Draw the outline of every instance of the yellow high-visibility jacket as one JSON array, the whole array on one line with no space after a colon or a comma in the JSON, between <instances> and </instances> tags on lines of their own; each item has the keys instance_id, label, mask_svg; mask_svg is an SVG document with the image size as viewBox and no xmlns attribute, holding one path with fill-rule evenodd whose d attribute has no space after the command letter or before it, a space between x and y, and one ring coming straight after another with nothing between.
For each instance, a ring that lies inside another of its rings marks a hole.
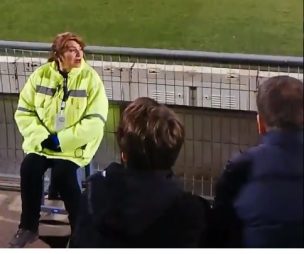
<instances>
[{"instance_id":1,"label":"yellow high-visibility jacket","mask_svg":"<svg viewBox=\"0 0 304 254\"><path fill-rule=\"evenodd\" d=\"M108 113L108 100L106 96L104 86L97 72L83 60L79 68L73 68L68 74L67 83L68 93L68 97L63 113L65 120L64 128L57 132L58 139L60 144L61 152L56 152L42 147L41 142L47 138L51 134L56 133L55 125L56 115L60 112L63 98L63 84L64 78L58 71L56 62L50 62L41 66L32 73L21 92L19 98L18 107L15 113L15 118L18 128L24 139L22 147L25 153L34 153L51 158L63 159L72 161L82 167L88 164L96 152L101 142Z\"/></svg>"}]
</instances>

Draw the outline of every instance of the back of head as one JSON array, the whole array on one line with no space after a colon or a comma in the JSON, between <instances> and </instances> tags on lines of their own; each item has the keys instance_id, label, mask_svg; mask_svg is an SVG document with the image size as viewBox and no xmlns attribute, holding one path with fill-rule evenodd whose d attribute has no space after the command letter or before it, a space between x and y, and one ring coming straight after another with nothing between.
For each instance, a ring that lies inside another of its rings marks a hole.
<instances>
[{"instance_id":1,"label":"back of head","mask_svg":"<svg viewBox=\"0 0 304 254\"><path fill-rule=\"evenodd\" d=\"M59 62L58 61L63 54L66 50L67 44L69 41L74 41L78 43L82 49L85 47L85 44L82 38L79 36L73 33L69 32L65 32L63 33L57 34L52 43L50 55L48 62L55 61Z\"/></svg>"},{"instance_id":2,"label":"back of head","mask_svg":"<svg viewBox=\"0 0 304 254\"><path fill-rule=\"evenodd\" d=\"M303 129L303 84L300 80L287 76L277 76L269 79L262 84L258 87L257 98L257 106L259 115L260 115L268 128L277 128L282 130Z\"/></svg>"},{"instance_id":3,"label":"back of head","mask_svg":"<svg viewBox=\"0 0 304 254\"><path fill-rule=\"evenodd\" d=\"M132 168L144 170L150 170L159 169L157 170L169 169L172 167L176 160L184 140L184 127L178 119L174 112L165 106L158 103L152 99L143 97L136 100L128 105L124 111L121 119L117 134L117 138L121 151L125 154L127 166Z\"/></svg>"}]
</instances>

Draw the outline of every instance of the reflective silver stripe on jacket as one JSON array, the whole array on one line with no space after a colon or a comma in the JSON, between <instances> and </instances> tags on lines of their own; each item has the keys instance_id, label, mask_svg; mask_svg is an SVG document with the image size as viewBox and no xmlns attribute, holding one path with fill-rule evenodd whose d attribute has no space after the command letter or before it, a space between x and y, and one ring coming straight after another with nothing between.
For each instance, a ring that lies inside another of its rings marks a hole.
<instances>
[{"instance_id":1,"label":"reflective silver stripe on jacket","mask_svg":"<svg viewBox=\"0 0 304 254\"><path fill-rule=\"evenodd\" d=\"M17 110L25 112L33 113L37 114L36 113L35 111L32 111L28 109L22 107L18 107Z\"/></svg>"},{"instance_id":2,"label":"reflective silver stripe on jacket","mask_svg":"<svg viewBox=\"0 0 304 254\"><path fill-rule=\"evenodd\" d=\"M88 118L94 117L98 117L100 119L105 123L106 123L106 121L102 115L98 114L89 114L91 115L87 115L83 117L83 119Z\"/></svg>"},{"instance_id":3,"label":"reflective silver stripe on jacket","mask_svg":"<svg viewBox=\"0 0 304 254\"><path fill-rule=\"evenodd\" d=\"M47 95L52 96L56 93L56 89L55 88L51 88L43 86L37 85L36 88L36 93L39 93Z\"/></svg>"},{"instance_id":4,"label":"reflective silver stripe on jacket","mask_svg":"<svg viewBox=\"0 0 304 254\"><path fill-rule=\"evenodd\" d=\"M76 97L87 97L87 95L86 90L70 90L69 92L69 96Z\"/></svg>"}]
</instances>

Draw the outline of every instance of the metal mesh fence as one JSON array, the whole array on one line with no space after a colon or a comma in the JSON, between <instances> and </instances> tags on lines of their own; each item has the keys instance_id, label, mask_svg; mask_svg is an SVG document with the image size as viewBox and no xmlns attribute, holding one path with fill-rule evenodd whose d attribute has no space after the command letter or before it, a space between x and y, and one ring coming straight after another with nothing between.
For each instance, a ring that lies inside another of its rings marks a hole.
<instances>
[{"instance_id":1,"label":"metal mesh fence","mask_svg":"<svg viewBox=\"0 0 304 254\"><path fill-rule=\"evenodd\" d=\"M179 116L186 128L186 140L178 159L174 168L177 175L181 177L184 188L194 193L210 197L214 196L214 186L228 159L235 154L258 142L258 136L255 123L255 95L258 85L269 77L277 75L288 75L303 80L303 63L297 58L280 59L276 58L258 57L240 55L239 57L230 58L224 53L222 57L205 54L198 58L191 54L178 54L174 52L123 49L89 47L86 56L87 61L100 75L104 82L107 95L110 101L109 115L102 144L93 160L94 170L103 169L110 161L119 161L119 150L115 140L115 133L120 116L122 105L141 96L148 96L171 107ZM2 46L0 42L0 178L4 179L8 177L18 179L19 171L19 166L24 156L21 147L22 139L14 122L13 115L17 105L18 95L30 74L38 67L47 61L47 46L31 48L31 44L26 44L26 48Z\"/></svg>"}]
</instances>

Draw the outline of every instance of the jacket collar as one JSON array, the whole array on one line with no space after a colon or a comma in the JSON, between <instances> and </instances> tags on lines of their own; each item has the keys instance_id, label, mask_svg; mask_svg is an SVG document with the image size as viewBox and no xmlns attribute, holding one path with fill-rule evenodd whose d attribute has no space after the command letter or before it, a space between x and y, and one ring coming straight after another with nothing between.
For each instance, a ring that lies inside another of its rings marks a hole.
<instances>
[{"instance_id":1,"label":"jacket collar","mask_svg":"<svg viewBox=\"0 0 304 254\"><path fill-rule=\"evenodd\" d=\"M122 164L114 162L110 164L105 170L118 170L126 172L140 176L158 177L165 178L170 178L174 176L174 174L172 170L170 169L156 170L141 170L128 167L126 167Z\"/></svg>"},{"instance_id":2,"label":"jacket collar","mask_svg":"<svg viewBox=\"0 0 304 254\"><path fill-rule=\"evenodd\" d=\"M268 132L264 135L262 139L262 143L266 144L277 145L288 145L293 146L302 145L303 147L303 129L301 130L284 131L282 130L273 130Z\"/></svg>"},{"instance_id":3,"label":"jacket collar","mask_svg":"<svg viewBox=\"0 0 304 254\"><path fill-rule=\"evenodd\" d=\"M81 61L81 64L79 68L72 68L70 72L68 73L68 77L76 76L78 74L82 71L85 65L85 61L83 58ZM56 72L59 77L63 77L62 76L59 72L58 67L55 61L52 61L50 64L51 68Z\"/></svg>"}]
</instances>

